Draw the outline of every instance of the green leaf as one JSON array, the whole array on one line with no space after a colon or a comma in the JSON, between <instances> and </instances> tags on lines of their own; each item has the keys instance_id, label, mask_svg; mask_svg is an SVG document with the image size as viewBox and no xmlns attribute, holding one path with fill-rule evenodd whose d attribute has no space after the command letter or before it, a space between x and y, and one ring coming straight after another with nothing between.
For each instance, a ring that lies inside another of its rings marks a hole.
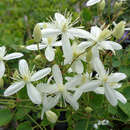
<instances>
[{"instance_id":1,"label":"green leaf","mask_svg":"<svg viewBox=\"0 0 130 130\"><path fill-rule=\"evenodd\" d=\"M13 116L12 112L8 109L0 109L0 126L2 126L8 124L11 120Z\"/></svg>"},{"instance_id":2,"label":"green leaf","mask_svg":"<svg viewBox=\"0 0 130 130\"><path fill-rule=\"evenodd\" d=\"M129 117L130 117L130 103L128 102L125 104L119 103L119 106L122 111Z\"/></svg>"},{"instance_id":3,"label":"green leaf","mask_svg":"<svg viewBox=\"0 0 130 130\"><path fill-rule=\"evenodd\" d=\"M86 128L86 120L81 120L77 122L75 128L75 130L85 130Z\"/></svg>"},{"instance_id":4,"label":"green leaf","mask_svg":"<svg viewBox=\"0 0 130 130\"><path fill-rule=\"evenodd\" d=\"M17 129L15 130L32 130L32 128L30 122L26 121L27 122L24 122L18 125Z\"/></svg>"}]
</instances>

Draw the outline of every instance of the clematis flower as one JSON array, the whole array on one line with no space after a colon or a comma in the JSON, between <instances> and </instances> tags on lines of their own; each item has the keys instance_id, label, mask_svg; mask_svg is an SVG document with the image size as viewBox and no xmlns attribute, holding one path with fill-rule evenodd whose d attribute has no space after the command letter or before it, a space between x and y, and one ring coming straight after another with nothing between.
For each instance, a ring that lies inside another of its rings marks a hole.
<instances>
[{"instance_id":1,"label":"clematis flower","mask_svg":"<svg viewBox=\"0 0 130 130\"><path fill-rule=\"evenodd\" d=\"M26 60L23 59L19 61L19 68L20 76L18 77L18 81L14 83L5 90L4 95L4 96L8 96L12 95L16 93L26 85L27 87L27 91L28 95L32 102L36 104L40 104L41 102L41 98L40 94L36 88L35 88L31 82L37 81L43 78L51 72L51 68L45 68L36 72L37 73L32 74L30 71L27 63Z\"/></svg>"},{"instance_id":2,"label":"clematis flower","mask_svg":"<svg viewBox=\"0 0 130 130\"><path fill-rule=\"evenodd\" d=\"M47 48L45 50L45 55L48 61L53 61L55 57L55 49L52 47L62 46L62 42L60 41L56 41L57 38L54 36L53 37L43 38L42 37L42 42L41 43L37 45L37 44L30 45L26 47L28 50L35 50Z\"/></svg>"},{"instance_id":3,"label":"clematis flower","mask_svg":"<svg viewBox=\"0 0 130 130\"><path fill-rule=\"evenodd\" d=\"M89 32L86 31L77 27L75 27L75 28L71 26L75 25L78 21L78 20L73 21L75 22L71 22L72 20L71 14L66 17L68 18L65 18L62 14L58 13L55 13L55 20L52 20L52 22L53 28L45 29L42 30L43 36L43 37L54 36L52 35L57 35L57 36L61 34L62 36L62 46L64 57L70 61L72 57L72 53L71 46L69 39L74 39L74 37L84 38L88 37L89 39ZM67 61L63 64L67 64L69 62Z\"/></svg>"},{"instance_id":4,"label":"clematis flower","mask_svg":"<svg viewBox=\"0 0 130 130\"><path fill-rule=\"evenodd\" d=\"M0 47L0 78L2 78L5 72L5 66L4 61L6 61L18 58L22 57L24 55L21 53L17 53L17 52L9 54L6 54L6 48L7 47L4 46Z\"/></svg>"},{"instance_id":5,"label":"clematis flower","mask_svg":"<svg viewBox=\"0 0 130 130\"><path fill-rule=\"evenodd\" d=\"M80 77L78 76L75 77L71 79L65 84L63 84L63 80L61 72L58 65L55 64L52 68L52 71L54 79L56 83L57 84L53 84L41 85L40 87L42 92L43 92L49 95L53 94L54 95L53 97L49 97L51 100L48 105L44 102L46 101L43 101L45 105L45 107L43 107L43 114L46 110L46 104L48 108L52 108L53 105L53 107L56 106L60 99L63 97L63 99L66 106L66 102L69 103L76 111L79 107L79 105L73 97L73 93L75 92L77 88L75 87L80 83L76 81L78 81Z\"/></svg>"},{"instance_id":6,"label":"clematis flower","mask_svg":"<svg viewBox=\"0 0 130 130\"><path fill-rule=\"evenodd\" d=\"M103 87L99 87L94 90L97 93L101 94L105 94L105 95L107 99L110 103L111 105L116 106L118 102L118 100L125 104L127 101L125 97L119 92L116 90L114 90L121 87L121 84L119 83L118 82L126 78L126 75L123 73L118 73L120 72L114 73L109 74L109 72L106 72L102 63L99 59L95 58L95 63L94 61L93 67L98 74L97 77L98 80L101 81L101 86Z\"/></svg>"},{"instance_id":7,"label":"clematis flower","mask_svg":"<svg viewBox=\"0 0 130 130\"><path fill-rule=\"evenodd\" d=\"M99 56L99 50L111 50L115 55L115 50L119 50L122 49L122 46L119 44L115 42L107 40L111 37L112 32L106 28L103 30L102 30L98 27L97 26L93 26L92 28L91 26L91 39L88 40L90 41L85 41L81 43L84 44L85 49L86 48L91 47L92 51L92 55L93 57L98 56Z\"/></svg>"},{"instance_id":8,"label":"clematis flower","mask_svg":"<svg viewBox=\"0 0 130 130\"><path fill-rule=\"evenodd\" d=\"M102 0L89 0L88 2L87 0L86 6L91 6L95 4L100 2Z\"/></svg>"}]
</instances>

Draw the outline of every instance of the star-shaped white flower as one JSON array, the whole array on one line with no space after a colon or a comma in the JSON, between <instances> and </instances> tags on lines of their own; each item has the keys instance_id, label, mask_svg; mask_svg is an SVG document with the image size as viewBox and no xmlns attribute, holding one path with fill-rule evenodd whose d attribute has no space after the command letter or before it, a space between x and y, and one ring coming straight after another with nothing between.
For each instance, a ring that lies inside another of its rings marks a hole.
<instances>
[{"instance_id":1,"label":"star-shaped white flower","mask_svg":"<svg viewBox=\"0 0 130 130\"><path fill-rule=\"evenodd\" d=\"M2 78L5 72L5 66L4 61L6 61L18 58L22 57L24 55L21 53L17 53L17 52L9 54L6 54L6 48L7 47L4 46L0 47L0 78Z\"/></svg>"},{"instance_id":2,"label":"star-shaped white flower","mask_svg":"<svg viewBox=\"0 0 130 130\"><path fill-rule=\"evenodd\" d=\"M47 106L49 109L53 107L52 106L54 107L59 101L62 96L65 104L66 104L65 102L69 103L76 111L79 107L79 106L75 99L73 98L73 94L76 90L77 89L76 86L80 84L79 83L78 81L80 77L78 76L75 77L70 79L66 84L63 84L63 80L61 72L58 65L54 65L52 68L53 76L56 83L57 84L51 84L41 85L41 91L49 95L52 94L55 96L49 98L52 100L49 102L53 102L47 105ZM43 107L43 112L47 111L46 110L46 106L44 109Z\"/></svg>"},{"instance_id":3,"label":"star-shaped white flower","mask_svg":"<svg viewBox=\"0 0 130 130\"><path fill-rule=\"evenodd\" d=\"M55 49L52 47L62 46L62 42L60 41L56 41L57 38L55 36L51 36L53 37L42 38L42 42L41 43L37 45L37 44L30 45L26 47L28 50L36 50L46 48L45 51L45 55L48 61L53 61L55 57Z\"/></svg>"},{"instance_id":4,"label":"star-shaped white flower","mask_svg":"<svg viewBox=\"0 0 130 130\"><path fill-rule=\"evenodd\" d=\"M37 81L41 79L47 75L51 72L51 68L47 67L49 68L45 68L36 72L37 73L32 74L30 71L27 63L26 60L23 59L19 61L19 69L20 75L18 81L14 83L5 90L4 95L5 96L9 96L14 94L24 87L26 84L27 88L27 92L29 97L33 103L37 104L41 104L41 98L40 94L36 88L35 88L31 82Z\"/></svg>"},{"instance_id":5,"label":"star-shaped white flower","mask_svg":"<svg viewBox=\"0 0 130 130\"><path fill-rule=\"evenodd\" d=\"M87 0L86 6L91 6L95 4L100 2L102 0L89 0L88 2Z\"/></svg>"},{"instance_id":6,"label":"star-shaped white flower","mask_svg":"<svg viewBox=\"0 0 130 130\"><path fill-rule=\"evenodd\" d=\"M96 71L98 74L97 78L100 82L101 80L101 86L103 87L99 87L95 89L97 90L93 90L97 93L101 94L105 94L105 95L107 99L110 103L111 105L116 106L118 104L118 100L125 104L127 101L125 97L119 92L116 90L114 90L121 87L121 84L119 83L118 82L126 78L126 75L123 73L118 73L120 72L114 73L109 74L109 72L106 72L103 65L99 59L97 58L95 58L93 65L93 67Z\"/></svg>"},{"instance_id":7,"label":"star-shaped white flower","mask_svg":"<svg viewBox=\"0 0 130 130\"><path fill-rule=\"evenodd\" d=\"M82 45L83 43L85 48L92 47L92 51L93 57L97 56L99 52L99 50L111 50L115 55L115 50L119 50L122 49L122 46L119 44L115 42L107 40L111 37L112 32L106 28L103 30L102 30L98 27L97 26L93 26L92 28L91 26L91 38L88 40L90 41L82 42Z\"/></svg>"},{"instance_id":8,"label":"star-shaped white flower","mask_svg":"<svg viewBox=\"0 0 130 130\"><path fill-rule=\"evenodd\" d=\"M57 35L57 36L61 34L62 36L62 46L64 57L70 61L72 57L72 52L71 45L69 39L74 39L74 37L86 38L87 36L89 39L89 32L86 31L82 29L75 27L76 28L72 27L72 26L77 23L77 20L73 22L72 21L71 13L66 19L62 14L58 13L55 13L55 20L52 21L53 28L45 29L42 30L43 36L43 37L54 36L52 35ZM67 64L69 62L67 61L63 64Z\"/></svg>"}]
</instances>

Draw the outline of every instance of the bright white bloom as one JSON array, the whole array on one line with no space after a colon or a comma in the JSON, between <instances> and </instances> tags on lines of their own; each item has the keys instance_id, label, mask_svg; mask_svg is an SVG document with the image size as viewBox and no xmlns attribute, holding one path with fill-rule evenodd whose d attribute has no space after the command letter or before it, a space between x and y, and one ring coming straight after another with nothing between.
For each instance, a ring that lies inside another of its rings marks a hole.
<instances>
[{"instance_id":1,"label":"bright white bloom","mask_svg":"<svg viewBox=\"0 0 130 130\"><path fill-rule=\"evenodd\" d=\"M68 103L76 110L80 107L79 106L75 99L73 97L73 93L71 92L75 92L77 88L75 87L80 84L78 83L80 82L78 82L80 78L80 76L77 76L71 79L65 84L63 84L63 80L61 72L58 65L54 65L52 68L53 76L56 83L57 84L52 84L54 85L50 84L38 86L42 89L40 89L42 92L51 95L49 94L54 94L55 96L47 98L49 100L50 98L49 104L44 103L46 102L44 101L42 102L46 105L47 105L47 110L45 105L45 107L43 107L43 110L44 112L49 109L53 107L57 104L61 97L63 97L64 102L66 105L65 100Z\"/></svg>"},{"instance_id":2,"label":"bright white bloom","mask_svg":"<svg viewBox=\"0 0 130 130\"><path fill-rule=\"evenodd\" d=\"M91 6L95 4L100 2L102 0L89 0L88 2L87 0L86 6Z\"/></svg>"},{"instance_id":3,"label":"bright white bloom","mask_svg":"<svg viewBox=\"0 0 130 130\"><path fill-rule=\"evenodd\" d=\"M92 47L92 51L93 57L98 56L99 56L99 50L111 50L115 55L115 50L119 50L122 49L122 46L119 44L115 42L107 40L108 39L109 39L112 33L111 31L106 28L103 30L102 30L98 27L97 26L93 26L92 28L91 26L91 40L82 42L83 45L84 43L84 48L86 45L86 48L91 47Z\"/></svg>"},{"instance_id":4,"label":"bright white bloom","mask_svg":"<svg viewBox=\"0 0 130 130\"><path fill-rule=\"evenodd\" d=\"M30 45L26 47L28 50L36 50L46 48L45 51L45 55L48 61L53 61L55 57L55 49L52 47L61 46L62 46L62 42L60 41L56 41L57 38L54 36L53 37L43 38L42 37L42 42L41 43L37 45L37 44Z\"/></svg>"},{"instance_id":5,"label":"bright white bloom","mask_svg":"<svg viewBox=\"0 0 130 130\"><path fill-rule=\"evenodd\" d=\"M5 66L4 61L6 61L18 58L22 57L24 55L21 53L17 53L17 52L9 54L6 55L6 48L7 47L4 46L0 47L0 78L2 78L5 72Z\"/></svg>"},{"instance_id":6,"label":"bright white bloom","mask_svg":"<svg viewBox=\"0 0 130 130\"><path fill-rule=\"evenodd\" d=\"M82 29L74 27L76 28L73 28L72 26L77 23L78 20L77 20L73 22L72 23L72 19L71 14L67 15L67 18L65 18L62 14L58 13L55 13L55 20L52 20L52 22L53 28L45 29L42 30L43 36L43 37L54 36L52 35L57 35L57 36L61 34L62 36L62 46L64 57L70 61L72 57L72 51L69 39L74 39L74 37L87 38L89 38L89 32L86 31ZM64 64L66 64L69 62L67 61L66 60Z\"/></svg>"},{"instance_id":7,"label":"bright white bloom","mask_svg":"<svg viewBox=\"0 0 130 130\"><path fill-rule=\"evenodd\" d=\"M5 96L9 96L14 94L24 87L26 84L27 88L27 91L28 95L32 102L36 104L40 104L41 102L41 98L40 94L36 88L35 88L31 82L37 81L41 79L47 75L51 72L51 68L45 68L36 72L37 73L32 74L30 71L27 63L26 60L23 59L19 61L19 68L20 76L18 77L18 81L14 83L5 90L4 95Z\"/></svg>"},{"instance_id":8,"label":"bright white bloom","mask_svg":"<svg viewBox=\"0 0 130 130\"><path fill-rule=\"evenodd\" d=\"M93 67L98 74L97 77L98 80L101 81L101 86L103 87L99 87L95 89L97 90L93 90L97 93L101 94L105 94L105 95L107 99L111 104L111 105L116 106L118 102L118 100L125 104L127 101L125 97L119 92L114 89L116 89L121 87L121 84L119 83L118 82L126 78L126 75L123 73L118 73L120 72L114 73L109 74L109 72L106 72L103 65L99 59L97 58L95 58L93 65Z\"/></svg>"}]
</instances>

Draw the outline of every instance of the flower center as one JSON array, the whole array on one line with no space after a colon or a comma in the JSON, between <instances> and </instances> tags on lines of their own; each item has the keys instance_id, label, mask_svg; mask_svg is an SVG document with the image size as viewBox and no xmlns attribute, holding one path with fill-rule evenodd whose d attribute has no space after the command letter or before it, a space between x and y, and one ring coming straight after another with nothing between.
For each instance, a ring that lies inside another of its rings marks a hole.
<instances>
[{"instance_id":1,"label":"flower center","mask_svg":"<svg viewBox=\"0 0 130 130\"><path fill-rule=\"evenodd\" d=\"M45 22L43 25L43 29L46 29L47 28L47 24Z\"/></svg>"},{"instance_id":2,"label":"flower center","mask_svg":"<svg viewBox=\"0 0 130 130\"><path fill-rule=\"evenodd\" d=\"M108 77L106 76L103 77L103 82L107 82Z\"/></svg>"},{"instance_id":3,"label":"flower center","mask_svg":"<svg viewBox=\"0 0 130 130\"><path fill-rule=\"evenodd\" d=\"M60 91L61 93L64 92L64 88L65 90L64 85L61 84L59 85L58 86L59 93Z\"/></svg>"},{"instance_id":4,"label":"flower center","mask_svg":"<svg viewBox=\"0 0 130 130\"><path fill-rule=\"evenodd\" d=\"M24 75L23 78L24 81L27 82L28 82L30 78L29 77Z\"/></svg>"},{"instance_id":5,"label":"flower center","mask_svg":"<svg viewBox=\"0 0 130 130\"><path fill-rule=\"evenodd\" d=\"M53 40L53 38L49 37L48 39L48 43L50 46Z\"/></svg>"}]
</instances>

